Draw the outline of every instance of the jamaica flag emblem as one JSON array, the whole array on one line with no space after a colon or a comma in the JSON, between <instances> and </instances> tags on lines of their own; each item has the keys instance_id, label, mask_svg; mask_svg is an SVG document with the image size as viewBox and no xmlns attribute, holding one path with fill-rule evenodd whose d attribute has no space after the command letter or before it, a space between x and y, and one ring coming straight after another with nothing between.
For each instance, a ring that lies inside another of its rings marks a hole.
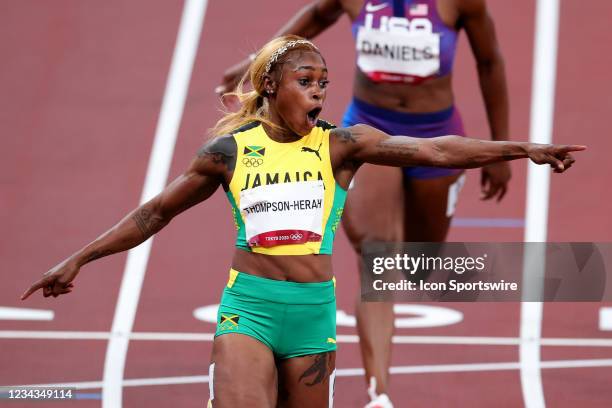
<instances>
[{"instance_id":1,"label":"jamaica flag emblem","mask_svg":"<svg viewBox=\"0 0 612 408\"><path fill-rule=\"evenodd\" d=\"M265 147L261 146L245 146L243 154L250 157L260 158L264 158L263 157L265 153Z\"/></svg>"},{"instance_id":2,"label":"jamaica flag emblem","mask_svg":"<svg viewBox=\"0 0 612 408\"><path fill-rule=\"evenodd\" d=\"M238 328L239 315L229 315L221 314L221 320L219 324L219 328L221 331L228 330L234 330Z\"/></svg>"}]
</instances>

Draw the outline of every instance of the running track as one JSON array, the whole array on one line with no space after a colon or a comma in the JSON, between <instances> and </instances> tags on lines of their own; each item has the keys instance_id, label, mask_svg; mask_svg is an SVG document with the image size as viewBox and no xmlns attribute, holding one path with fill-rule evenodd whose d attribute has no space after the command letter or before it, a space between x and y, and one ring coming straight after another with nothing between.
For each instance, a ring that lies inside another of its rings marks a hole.
<instances>
[{"instance_id":1,"label":"running track","mask_svg":"<svg viewBox=\"0 0 612 408\"><path fill-rule=\"evenodd\" d=\"M99 261L83 269L72 295L49 300L38 296L23 304L17 299L24 289L43 272L114 223L139 203L182 12L182 2L56 0L52 2L25 0L0 4L1 88L0 197L3 231L0 246L3 293L0 307L23 307L54 311L54 319L36 321L0 320L0 381L1 385L79 383L82 398L69 406L99 407L105 357L126 258L124 254ZM219 192L206 203L182 215L154 239L132 332L179 333L174 340L130 340L124 371L123 407L202 407L207 397L206 378L211 342L204 339L215 327L193 317L194 308L217 303L227 272L233 240L233 226L225 199ZM561 7L554 124L554 141L589 145L569 174L552 176L548 233L549 241L611 241L608 188L612 165L605 118L612 108L609 74L612 57L605 49L612 39L608 25L612 5L606 1L563 0ZM392 365L401 373L393 375L390 392L397 407L524 406L518 367L520 304L443 304L464 313L463 322L439 328L398 329L399 340L410 342L395 346ZM257 48L303 3L266 1L233 3L213 1L208 6L170 171L170 179L181 172L218 116L218 102L212 91L225 67ZM612 333L598 329L598 311L607 304L545 304L542 328L542 361L588 360L603 366L568 368L567 361L541 371L547 407L609 407L612 402ZM505 59L511 98L511 128L515 139L528 139L534 32L534 1L520 0L512 2L489 1ZM515 241L523 239L526 164L513 162L514 178L508 195L500 205L478 201L478 172L470 172L457 212L458 224L451 232L450 241ZM349 98L353 64L347 19L318 39L331 70L332 88L324 116L337 123ZM453 84L469 135L486 136L487 129L469 48L462 35ZM340 326L338 368L343 370L336 384L336 407L356 407L365 404L365 387L357 369L361 366L353 327ZM351 315L357 287L354 260L342 232L336 242L334 263L339 282L338 307ZM556 339L603 339L600 345L548 345ZM506 225L502 227L474 227L475 222ZM49 339L52 333L65 337L74 332L75 339ZM452 342L450 336L468 336L455 344L431 344ZM181 333L201 333L195 341ZM43 338L31 338L41 330Z\"/></svg>"}]
</instances>

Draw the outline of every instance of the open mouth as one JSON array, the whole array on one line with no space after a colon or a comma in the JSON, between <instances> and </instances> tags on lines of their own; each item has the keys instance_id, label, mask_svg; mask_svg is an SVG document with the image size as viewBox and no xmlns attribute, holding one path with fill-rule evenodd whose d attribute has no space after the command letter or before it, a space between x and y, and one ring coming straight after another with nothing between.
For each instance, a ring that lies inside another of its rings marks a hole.
<instances>
[{"instance_id":1,"label":"open mouth","mask_svg":"<svg viewBox=\"0 0 612 408\"><path fill-rule=\"evenodd\" d=\"M317 119L322 109L321 107L316 107L308 112L307 115L307 119L309 124L314 127L316 125Z\"/></svg>"}]
</instances>

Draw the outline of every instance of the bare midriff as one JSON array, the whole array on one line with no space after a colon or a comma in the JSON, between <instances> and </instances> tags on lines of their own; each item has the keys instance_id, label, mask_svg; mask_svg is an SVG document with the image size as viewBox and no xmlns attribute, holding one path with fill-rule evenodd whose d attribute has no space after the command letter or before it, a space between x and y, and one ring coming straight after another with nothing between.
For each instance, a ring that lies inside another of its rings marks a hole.
<instances>
[{"instance_id":1,"label":"bare midriff","mask_svg":"<svg viewBox=\"0 0 612 408\"><path fill-rule=\"evenodd\" d=\"M428 79L416 85L410 84L375 82L370 79L357 67L353 87L353 93L356 98L362 101L381 108L396 111L414 113L422 113L435 112L446 109L453 105L453 96L451 82L451 75Z\"/></svg>"},{"instance_id":2,"label":"bare midriff","mask_svg":"<svg viewBox=\"0 0 612 408\"><path fill-rule=\"evenodd\" d=\"M232 265L232 268L238 271L269 279L304 283L311 282L322 282L331 280L333 276L332 270L331 255L268 255L255 253L239 249L235 249Z\"/></svg>"}]
</instances>

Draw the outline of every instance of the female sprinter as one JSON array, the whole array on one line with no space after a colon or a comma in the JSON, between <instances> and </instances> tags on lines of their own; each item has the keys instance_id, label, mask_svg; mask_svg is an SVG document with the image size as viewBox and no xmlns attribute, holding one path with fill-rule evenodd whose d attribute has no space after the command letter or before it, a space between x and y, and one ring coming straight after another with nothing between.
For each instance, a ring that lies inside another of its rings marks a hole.
<instances>
[{"instance_id":1,"label":"female sprinter","mask_svg":"<svg viewBox=\"0 0 612 408\"><path fill-rule=\"evenodd\" d=\"M342 211L346 190L353 175L364 162L393 166L424 165L458 168L477 167L495 162L528 157L536 163L549 163L560 173L574 162L569 152L583 149L579 146L538 145L514 142L487 142L454 136L425 139L389 135L364 124L336 129L318 118L327 94L328 74L324 59L313 44L294 35L270 40L254 57L249 73L255 91L239 95L243 105L240 111L228 114L217 123L214 132L217 136L204 145L183 174L166 187L159 195L136 209L97 239L50 270L24 293L23 300L41 288L45 297L68 293L74 288L72 282L83 265L101 257L126 250L140 244L168 224L173 217L209 197L222 185L231 205L238 231L236 246L227 283L221 300L210 368L210 399L212 407L331 407L335 365L335 284L331 268L332 242Z\"/></svg>"},{"instance_id":2,"label":"female sprinter","mask_svg":"<svg viewBox=\"0 0 612 408\"><path fill-rule=\"evenodd\" d=\"M357 51L357 65L353 88L354 98L342 119L343 128L360 123L370 125L391 135L401 134L424 138L449 134L464 135L460 114L453 106L454 99L451 84L451 74L459 30L465 29L477 64L480 83L493 140L508 140L508 103L503 61L498 48L492 21L486 9L485 0L316 0L300 10L276 35L295 34L311 39L332 25L344 13L350 18ZM463 183L460 170L417 166L399 170L365 165L357 175L348 196L343 225L354 248L358 254L364 241L394 241L433 242L445 240L454 210L457 195ZM392 303L365 303L357 302L356 313L362 355L367 379L371 379L370 397L378 402L372 405L391 406L387 396L376 397L386 392L388 367L390 363L394 316ZM507 162L484 165L481 176L482 198L501 200L505 194L511 173ZM231 91L248 66L249 61L245 60L227 71L218 92Z\"/></svg>"}]
</instances>

